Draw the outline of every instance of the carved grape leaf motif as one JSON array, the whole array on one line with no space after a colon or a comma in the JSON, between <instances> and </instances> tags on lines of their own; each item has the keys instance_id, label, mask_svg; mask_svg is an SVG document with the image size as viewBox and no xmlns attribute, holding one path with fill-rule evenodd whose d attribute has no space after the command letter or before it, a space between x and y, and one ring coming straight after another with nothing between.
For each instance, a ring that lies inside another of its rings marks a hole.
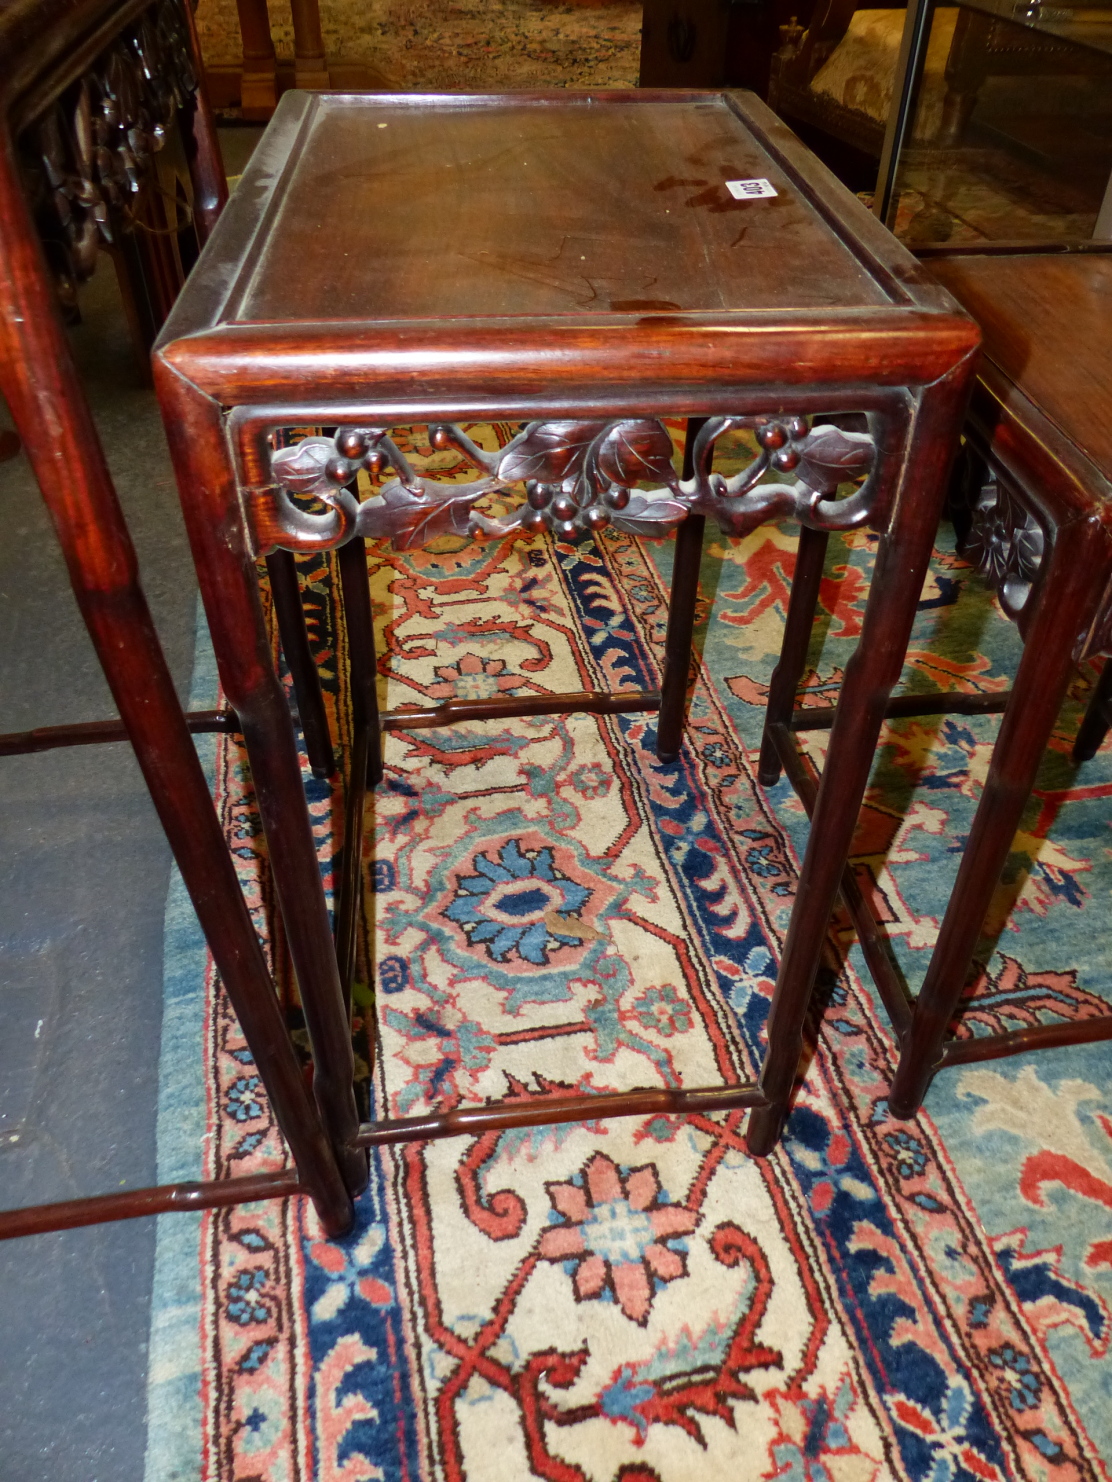
<instances>
[{"instance_id":1,"label":"carved grape leaf motif","mask_svg":"<svg viewBox=\"0 0 1112 1482\"><path fill-rule=\"evenodd\" d=\"M696 439L693 477L681 482L674 469L672 437L657 418L565 420L530 424L499 454L483 452L458 427L439 423L429 429L432 447L455 446L484 477L467 484L447 484L420 477L382 429L340 428L333 439L311 437L271 455L272 470L280 489L324 501L341 513L340 527L287 503L281 515L283 532L297 549L324 549L356 534L391 541L396 550L410 550L445 535L502 538L517 530L531 535L547 531L560 540L577 541L611 526L636 536L662 537L693 513L712 516L726 533L741 535L765 519L784 515L827 528L852 528L868 515L873 484L869 481L845 504L823 505L840 485L871 473L876 456L873 436L824 425L808 429L805 417L722 417L708 421ZM711 471L713 442L734 426L753 427L762 450L747 468L728 480ZM486 492L524 482L527 500L508 516L487 517L473 508ZM399 476L362 505L346 487L361 466L376 478L386 466ZM793 473L794 482L761 482L765 473Z\"/></svg>"},{"instance_id":2,"label":"carved grape leaf motif","mask_svg":"<svg viewBox=\"0 0 1112 1482\"><path fill-rule=\"evenodd\" d=\"M869 433L847 432L831 425L822 425L811 430L799 446L801 457L795 476L813 490L832 494L840 485L868 472L874 462L874 443Z\"/></svg>"},{"instance_id":3,"label":"carved grape leaf motif","mask_svg":"<svg viewBox=\"0 0 1112 1482\"><path fill-rule=\"evenodd\" d=\"M335 488L324 472L329 461L337 455L333 439L309 437L290 447L280 449L272 455L272 468L276 479L292 492L304 495L317 495Z\"/></svg>"},{"instance_id":4,"label":"carved grape leaf motif","mask_svg":"<svg viewBox=\"0 0 1112 1482\"><path fill-rule=\"evenodd\" d=\"M657 419L622 420L611 425L598 449L597 460L600 472L613 482L626 487L650 480L661 480L673 487L676 483L671 436Z\"/></svg>"},{"instance_id":5,"label":"carved grape leaf motif","mask_svg":"<svg viewBox=\"0 0 1112 1482\"><path fill-rule=\"evenodd\" d=\"M557 484L582 472L591 444L609 424L604 420L576 421L567 420L531 424L507 446L498 464L497 477L506 482L538 482L548 484Z\"/></svg>"},{"instance_id":6,"label":"carved grape leaf motif","mask_svg":"<svg viewBox=\"0 0 1112 1482\"><path fill-rule=\"evenodd\" d=\"M688 505L678 499L667 497L666 492L662 490L633 493L627 506L620 512L611 517L615 527L631 534L649 537L660 537L683 522L689 512Z\"/></svg>"},{"instance_id":7,"label":"carved grape leaf motif","mask_svg":"<svg viewBox=\"0 0 1112 1482\"><path fill-rule=\"evenodd\" d=\"M471 529L473 503L492 487L489 480L471 484L441 485L419 478L420 494L396 480L384 486L377 497L360 506L359 532L370 539L390 539L395 550L401 551L419 548L442 536L449 535L468 536Z\"/></svg>"}]
</instances>

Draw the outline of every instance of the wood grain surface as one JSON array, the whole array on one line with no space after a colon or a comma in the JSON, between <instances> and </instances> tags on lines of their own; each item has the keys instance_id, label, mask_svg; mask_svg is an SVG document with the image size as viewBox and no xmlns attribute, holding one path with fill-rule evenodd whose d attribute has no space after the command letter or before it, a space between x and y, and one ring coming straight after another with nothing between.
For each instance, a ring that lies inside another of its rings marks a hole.
<instances>
[{"instance_id":1,"label":"wood grain surface","mask_svg":"<svg viewBox=\"0 0 1112 1482\"><path fill-rule=\"evenodd\" d=\"M1112 420L1109 416L1112 379L1112 255L1021 256L1010 257L952 257L931 261L931 270L979 322L984 335L983 352L1099 469L1112 479Z\"/></svg>"}]
</instances>

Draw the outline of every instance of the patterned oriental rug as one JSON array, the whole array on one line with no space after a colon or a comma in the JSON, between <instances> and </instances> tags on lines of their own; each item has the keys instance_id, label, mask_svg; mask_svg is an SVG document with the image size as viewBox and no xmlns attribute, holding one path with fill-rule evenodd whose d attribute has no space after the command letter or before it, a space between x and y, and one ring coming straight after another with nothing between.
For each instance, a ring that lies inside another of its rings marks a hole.
<instances>
[{"instance_id":1,"label":"patterned oriental rug","mask_svg":"<svg viewBox=\"0 0 1112 1482\"><path fill-rule=\"evenodd\" d=\"M376 1155L352 1236L329 1243L301 1200L161 1218L151 1350L147 1482L418 1482L703 1482L838 1482L1108 1479L1112 1474L1112 1128L1109 1044L946 1071L914 1123L890 1119L884 1098L895 1046L844 922L835 923L816 1048L782 1147L765 1163L745 1156L742 1115L577 1124L402 1147ZM724 1080L754 1072L806 829L787 784L762 792L754 778L762 707L781 632L796 538L772 525L739 543L707 539L698 680L683 759L669 768L655 761L651 717L536 719L392 735L364 849L369 907L355 1034L363 1095L389 1116L513 1096ZM653 683L664 634L671 548L609 532L578 549L535 538L486 547L449 539L405 556L372 549L369 564L388 703ZM1068 748L1092 675L1084 675L1056 732L1000 897L962 1034L1103 1012L1110 979L1103 929L1112 878L1112 749L1073 775ZM891 727L879 757L854 859L913 987L921 978L987 765L995 720L935 717ZM275 1167L285 1159L263 1093L179 888L169 901L159 1178L214 1177ZM1006 686L1019 642L943 532L920 611L903 687L989 691ZM875 537L832 541L806 691L816 702L833 692L858 634ZM225 826L264 933L271 913L258 822L238 743L211 737L208 761ZM329 560L303 558L312 625L340 738L346 635L331 625ZM305 774L327 887L343 824L342 792ZM270 941L292 1026L301 1022L281 942ZM194 703L211 703L212 657L199 645ZM501 425L469 429L488 448L513 434ZM443 479L456 458L414 445Z\"/></svg>"}]
</instances>

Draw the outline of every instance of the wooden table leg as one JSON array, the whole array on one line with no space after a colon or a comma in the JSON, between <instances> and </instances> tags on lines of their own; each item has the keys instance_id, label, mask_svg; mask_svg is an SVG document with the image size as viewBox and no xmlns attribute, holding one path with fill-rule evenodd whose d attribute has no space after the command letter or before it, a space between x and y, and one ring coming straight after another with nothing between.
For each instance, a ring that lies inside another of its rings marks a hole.
<instances>
[{"instance_id":1,"label":"wooden table leg","mask_svg":"<svg viewBox=\"0 0 1112 1482\"><path fill-rule=\"evenodd\" d=\"M154 372L220 675L228 699L240 719L290 951L300 990L314 1061L313 1092L350 1193L358 1193L367 1182L366 1155L354 1146L359 1123L354 1093L354 1059L335 952L289 710L274 669L258 594L255 564L239 519L236 484L229 464L220 407L155 356Z\"/></svg>"},{"instance_id":2,"label":"wooden table leg","mask_svg":"<svg viewBox=\"0 0 1112 1482\"><path fill-rule=\"evenodd\" d=\"M705 524L705 516L689 515L676 531L659 714L657 729L657 757L664 762L676 761L682 744L686 708L691 679L691 662ZM686 427L682 471L682 478L692 477L694 442L706 418L689 418Z\"/></svg>"},{"instance_id":3,"label":"wooden table leg","mask_svg":"<svg viewBox=\"0 0 1112 1482\"><path fill-rule=\"evenodd\" d=\"M1073 748L1072 757L1076 764L1091 759L1099 748L1112 724L1112 660L1106 660L1105 664L1089 702Z\"/></svg>"},{"instance_id":4,"label":"wooden table leg","mask_svg":"<svg viewBox=\"0 0 1112 1482\"><path fill-rule=\"evenodd\" d=\"M1096 522L1078 521L1059 529L1040 580L1041 599L1032 614L1019 667L993 752L986 782L901 1055L889 1098L889 1108L896 1117L910 1117L917 1111L940 1060L942 1044L964 988L973 953L1073 670L1072 653L1078 634L1086 631L1099 603L1108 571L1108 545Z\"/></svg>"},{"instance_id":5,"label":"wooden table leg","mask_svg":"<svg viewBox=\"0 0 1112 1482\"><path fill-rule=\"evenodd\" d=\"M760 1084L769 1105L751 1113L746 1136L750 1152L760 1157L772 1152L782 1129L802 1051L804 1021L843 870L849 852L889 696L900 675L922 585L925 578L972 369L971 357L942 379L919 393L917 409L890 526L881 540L858 645L846 669L767 1024L767 1047Z\"/></svg>"},{"instance_id":6,"label":"wooden table leg","mask_svg":"<svg viewBox=\"0 0 1112 1482\"><path fill-rule=\"evenodd\" d=\"M809 650L829 537L827 533L803 527L800 532L781 653L771 678L758 770L758 780L765 787L774 786L780 778L781 766L779 755L769 735L769 727L774 724L790 722Z\"/></svg>"},{"instance_id":7,"label":"wooden table leg","mask_svg":"<svg viewBox=\"0 0 1112 1482\"><path fill-rule=\"evenodd\" d=\"M269 120L277 104L277 68L275 51L271 34L266 0L236 0L242 40L241 109L244 118L250 120Z\"/></svg>"},{"instance_id":8,"label":"wooden table leg","mask_svg":"<svg viewBox=\"0 0 1112 1482\"><path fill-rule=\"evenodd\" d=\"M66 560L73 589L175 857L303 1183L330 1234L349 1228L353 1209L319 1116L309 1100L223 834L138 581L135 554L56 308L54 291L25 202L9 141L0 136L0 285L0 367L6 396L45 499Z\"/></svg>"},{"instance_id":9,"label":"wooden table leg","mask_svg":"<svg viewBox=\"0 0 1112 1482\"><path fill-rule=\"evenodd\" d=\"M382 744L377 692L377 667L365 541L355 536L335 553L339 569L348 640L353 730L347 787L343 867L340 872L336 913L335 944L346 1011L350 1020L352 988L355 973L358 926L362 916L364 879L362 858L367 788L374 788L382 779Z\"/></svg>"},{"instance_id":10,"label":"wooden table leg","mask_svg":"<svg viewBox=\"0 0 1112 1482\"><path fill-rule=\"evenodd\" d=\"M311 649L306 628L299 581L293 553L278 549L266 558L280 640L292 677L296 701L310 767L317 778L327 778L334 774L336 766L318 670Z\"/></svg>"},{"instance_id":11,"label":"wooden table leg","mask_svg":"<svg viewBox=\"0 0 1112 1482\"><path fill-rule=\"evenodd\" d=\"M382 780L382 750L377 688L377 666L372 609L366 559L366 542L356 536L337 551L349 645L354 720L357 726L366 724L369 734L367 785L374 788Z\"/></svg>"}]
</instances>

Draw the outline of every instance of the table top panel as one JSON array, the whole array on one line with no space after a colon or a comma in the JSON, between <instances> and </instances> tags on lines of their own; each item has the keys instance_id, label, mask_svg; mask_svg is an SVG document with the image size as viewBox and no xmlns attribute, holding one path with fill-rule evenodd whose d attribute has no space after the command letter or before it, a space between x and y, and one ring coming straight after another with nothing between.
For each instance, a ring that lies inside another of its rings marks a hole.
<instances>
[{"instance_id":1,"label":"table top panel","mask_svg":"<svg viewBox=\"0 0 1112 1482\"><path fill-rule=\"evenodd\" d=\"M893 299L721 96L568 95L563 98L413 98L322 96L308 112L287 160L268 220L223 319L274 323L616 314L718 313L888 306ZM734 200L725 182L766 178L778 192L774 198ZM254 189L250 171L239 189Z\"/></svg>"},{"instance_id":2,"label":"table top panel","mask_svg":"<svg viewBox=\"0 0 1112 1482\"><path fill-rule=\"evenodd\" d=\"M1112 480L1112 292L1112 254L1089 253L1073 255L959 256L931 260L931 270L980 323L984 337L984 354L1092 461L1106 478Z\"/></svg>"}]
</instances>

